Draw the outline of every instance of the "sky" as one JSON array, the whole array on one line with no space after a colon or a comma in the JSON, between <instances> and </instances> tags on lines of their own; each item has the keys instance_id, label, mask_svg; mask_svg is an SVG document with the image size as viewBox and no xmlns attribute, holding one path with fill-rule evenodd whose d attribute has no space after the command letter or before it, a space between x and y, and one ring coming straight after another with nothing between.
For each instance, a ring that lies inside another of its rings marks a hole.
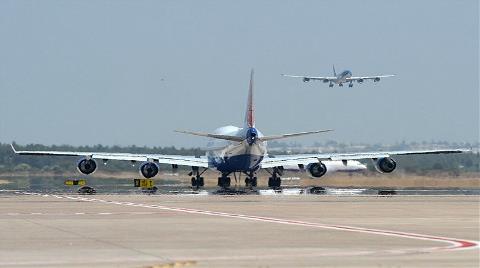
<instances>
[{"instance_id":1,"label":"sky","mask_svg":"<svg viewBox=\"0 0 480 268\"><path fill-rule=\"evenodd\" d=\"M475 0L390 1L378 0L354 1L280 1L124 1L16 1L2 0L0 4L0 142L84 145L204 146L207 142L204 138L175 133L175 129L209 132L220 126L230 125L243 126L250 69L255 68L256 127L266 135L325 129L335 129L329 133L292 139L289 141L307 144L329 140L343 142L386 143L422 141L479 142L479 2ZM333 63L338 71L348 69L355 75L397 74L378 83L368 82L353 87L331 88L321 82L305 83L297 79L281 77L282 73L320 76L331 75Z\"/></svg>"}]
</instances>

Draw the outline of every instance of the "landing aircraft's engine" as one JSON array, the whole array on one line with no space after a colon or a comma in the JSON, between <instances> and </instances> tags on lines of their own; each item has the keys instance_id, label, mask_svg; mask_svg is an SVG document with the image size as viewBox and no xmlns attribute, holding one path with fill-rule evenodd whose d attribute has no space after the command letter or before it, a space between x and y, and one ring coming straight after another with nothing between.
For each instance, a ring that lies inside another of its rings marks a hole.
<instances>
[{"instance_id":1,"label":"landing aircraft's engine","mask_svg":"<svg viewBox=\"0 0 480 268\"><path fill-rule=\"evenodd\" d=\"M328 83L330 81L327 79L323 79L324 84L325 83Z\"/></svg>"},{"instance_id":2,"label":"landing aircraft's engine","mask_svg":"<svg viewBox=\"0 0 480 268\"><path fill-rule=\"evenodd\" d=\"M307 168L306 168L310 176L314 178L319 178L326 174L327 170L326 165L321 162L317 162L319 163L311 163L307 165Z\"/></svg>"},{"instance_id":3,"label":"landing aircraft's engine","mask_svg":"<svg viewBox=\"0 0 480 268\"><path fill-rule=\"evenodd\" d=\"M361 84L362 83L364 82L364 79L358 79L357 82Z\"/></svg>"},{"instance_id":4,"label":"landing aircraft's engine","mask_svg":"<svg viewBox=\"0 0 480 268\"><path fill-rule=\"evenodd\" d=\"M304 77L303 80L303 82L309 82L310 80L310 78Z\"/></svg>"},{"instance_id":5,"label":"landing aircraft's engine","mask_svg":"<svg viewBox=\"0 0 480 268\"><path fill-rule=\"evenodd\" d=\"M146 178L151 178L157 175L159 170L159 168L157 164L152 162L148 162L141 164L139 170L141 175L145 177Z\"/></svg>"},{"instance_id":6,"label":"landing aircraft's engine","mask_svg":"<svg viewBox=\"0 0 480 268\"><path fill-rule=\"evenodd\" d=\"M382 158L378 159L375 163L375 167L378 172L385 173L390 173L394 171L396 167L396 163L392 158L386 157L387 158Z\"/></svg>"},{"instance_id":7,"label":"landing aircraft's engine","mask_svg":"<svg viewBox=\"0 0 480 268\"><path fill-rule=\"evenodd\" d=\"M380 79L381 78L377 77L376 78L375 77L373 81L376 82L380 81Z\"/></svg>"},{"instance_id":8,"label":"landing aircraft's engine","mask_svg":"<svg viewBox=\"0 0 480 268\"><path fill-rule=\"evenodd\" d=\"M93 173L96 170L97 166L96 162L92 159L88 159L84 158L79 161L77 165L77 169L83 174L87 174L86 175Z\"/></svg>"}]
</instances>

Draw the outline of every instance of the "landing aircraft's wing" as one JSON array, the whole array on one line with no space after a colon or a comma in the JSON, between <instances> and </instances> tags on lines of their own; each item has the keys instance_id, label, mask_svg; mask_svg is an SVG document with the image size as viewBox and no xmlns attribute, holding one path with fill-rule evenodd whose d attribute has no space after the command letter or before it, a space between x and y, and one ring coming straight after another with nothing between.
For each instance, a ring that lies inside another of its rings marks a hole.
<instances>
[{"instance_id":1,"label":"landing aircraft's wing","mask_svg":"<svg viewBox=\"0 0 480 268\"><path fill-rule=\"evenodd\" d=\"M381 77L382 78L392 77L396 75L379 75L377 76L372 76L354 77L346 78L346 81L359 81L370 80L379 81Z\"/></svg>"},{"instance_id":2,"label":"landing aircraft's wing","mask_svg":"<svg viewBox=\"0 0 480 268\"><path fill-rule=\"evenodd\" d=\"M119 153L93 152L77 152L55 151L17 151L12 144L11 147L15 153L21 155L39 155L62 156L78 156L87 158L91 159L106 160L116 160L133 161L140 162L153 161L162 164L166 164L188 166L203 167L208 168L208 159L204 158L199 158L192 156L165 155L157 154L141 154Z\"/></svg>"},{"instance_id":3,"label":"landing aircraft's wing","mask_svg":"<svg viewBox=\"0 0 480 268\"><path fill-rule=\"evenodd\" d=\"M406 151L375 152L353 153L336 153L314 154L293 155L269 157L265 158L264 159L261 164L261 168L270 168L282 166L305 165L312 163L316 163L323 160L350 160L373 159L388 157L395 155L404 155L427 154L440 154L459 153L468 152L471 150L461 149L455 149L451 150L428 150Z\"/></svg>"},{"instance_id":4,"label":"landing aircraft's wing","mask_svg":"<svg viewBox=\"0 0 480 268\"><path fill-rule=\"evenodd\" d=\"M314 80L324 80L333 81L337 78L335 77L322 77L306 76L292 75L282 74L282 76L287 77L297 78L301 78L305 81Z\"/></svg>"}]
</instances>

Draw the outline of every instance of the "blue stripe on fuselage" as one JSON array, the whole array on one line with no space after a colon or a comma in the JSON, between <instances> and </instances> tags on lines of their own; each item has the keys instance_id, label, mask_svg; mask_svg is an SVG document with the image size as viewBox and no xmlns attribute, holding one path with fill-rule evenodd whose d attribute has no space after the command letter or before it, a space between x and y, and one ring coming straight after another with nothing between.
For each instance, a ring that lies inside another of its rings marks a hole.
<instances>
[{"instance_id":1,"label":"blue stripe on fuselage","mask_svg":"<svg viewBox=\"0 0 480 268\"><path fill-rule=\"evenodd\" d=\"M229 157L221 158L212 158L208 161L219 171L225 173L241 171L246 171L244 172L252 171L256 171L259 167L260 162L263 160L263 155L241 154L243 155L237 155Z\"/></svg>"}]
</instances>

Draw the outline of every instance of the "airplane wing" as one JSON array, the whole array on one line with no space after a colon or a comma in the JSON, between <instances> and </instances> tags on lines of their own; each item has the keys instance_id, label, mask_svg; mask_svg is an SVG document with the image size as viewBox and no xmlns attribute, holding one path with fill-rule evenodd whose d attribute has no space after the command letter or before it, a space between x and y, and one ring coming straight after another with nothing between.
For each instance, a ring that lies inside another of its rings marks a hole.
<instances>
[{"instance_id":1,"label":"airplane wing","mask_svg":"<svg viewBox=\"0 0 480 268\"><path fill-rule=\"evenodd\" d=\"M346 81L356 81L371 80L378 81L382 78L392 77L396 75L379 75L377 76L372 76L354 77L346 78Z\"/></svg>"},{"instance_id":2,"label":"airplane wing","mask_svg":"<svg viewBox=\"0 0 480 268\"><path fill-rule=\"evenodd\" d=\"M208 168L208 158L198 158L194 156L165 155L157 154L141 154L119 153L95 152L79 152L57 151L17 151L11 144L12 149L16 154L23 155L38 155L61 156L78 156L87 158L91 159L106 160L116 160L131 161L140 162L153 161L162 164L167 164L187 166L203 167Z\"/></svg>"},{"instance_id":3,"label":"airplane wing","mask_svg":"<svg viewBox=\"0 0 480 268\"><path fill-rule=\"evenodd\" d=\"M438 154L461 153L468 152L471 150L461 149L456 149L448 150L445 149L441 150L423 150L401 151L379 152L348 153L335 153L313 154L289 155L285 156L265 157L261 164L261 168L271 168L280 166L307 165L311 163L315 163L324 160L350 160L373 159L388 157L396 155L408 155L431 154Z\"/></svg>"},{"instance_id":4,"label":"airplane wing","mask_svg":"<svg viewBox=\"0 0 480 268\"><path fill-rule=\"evenodd\" d=\"M301 78L305 81L314 80L325 80L332 81L336 79L336 77L322 77L308 76L290 75L285 74L281 74L282 76L287 77L297 78Z\"/></svg>"}]
</instances>

